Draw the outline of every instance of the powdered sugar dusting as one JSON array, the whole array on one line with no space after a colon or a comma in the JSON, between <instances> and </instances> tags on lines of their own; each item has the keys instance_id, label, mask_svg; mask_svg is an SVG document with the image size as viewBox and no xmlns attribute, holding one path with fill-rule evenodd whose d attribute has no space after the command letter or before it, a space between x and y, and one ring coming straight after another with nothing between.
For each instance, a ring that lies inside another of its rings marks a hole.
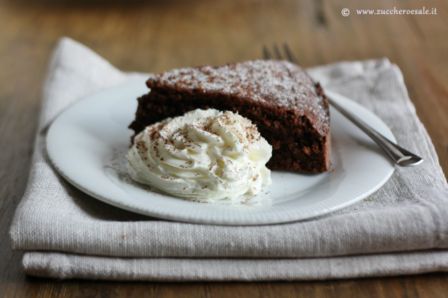
<instances>
[{"instance_id":1,"label":"powdered sugar dusting","mask_svg":"<svg viewBox=\"0 0 448 298\"><path fill-rule=\"evenodd\" d=\"M257 102L285 107L310 117L321 125L328 126L329 119L328 110L323 98L318 95L313 81L300 67L287 61L265 60L256 60L226 65L218 67L206 66L195 68L182 68L169 71L161 74L151 75L147 82L149 88L172 88L190 90L203 93L219 93L241 97Z\"/></svg>"}]
</instances>

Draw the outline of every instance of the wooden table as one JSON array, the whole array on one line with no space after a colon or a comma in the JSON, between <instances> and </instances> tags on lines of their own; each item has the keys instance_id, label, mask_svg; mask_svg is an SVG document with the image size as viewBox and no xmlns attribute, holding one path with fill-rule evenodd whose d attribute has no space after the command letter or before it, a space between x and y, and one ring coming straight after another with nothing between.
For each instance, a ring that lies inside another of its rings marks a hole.
<instances>
[{"instance_id":1,"label":"wooden table","mask_svg":"<svg viewBox=\"0 0 448 298\"><path fill-rule=\"evenodd\" d=\"M71 281L63 282L25 277L21 269L21 252L11 252L8 231L12 215L25 189L40 103L40 92L51 50L59 37L67 35L88 45L122 69L144 71L162 71L173 67L203 64L218 64L260 57L260 45L289 41L305 67L337 61L387 57L400 66L418 114L428 130L437 149L444 172L448 172L448 80L447 1L411 1L348 1L263 1L259 0L235 1L167 1L59 0L0 0L0 199L0 297L87 297L95 295L103 297L121 296L126 297L317 297L446 297L448 290L448 277L444 274L418 276L318 282L261 283L119 283ZM423 6L437 8L437 16L358 16L354 8L417 8ZM350 8L352 13L347 17L340 16L343 7Z\"/></svg>"}]
</instances>

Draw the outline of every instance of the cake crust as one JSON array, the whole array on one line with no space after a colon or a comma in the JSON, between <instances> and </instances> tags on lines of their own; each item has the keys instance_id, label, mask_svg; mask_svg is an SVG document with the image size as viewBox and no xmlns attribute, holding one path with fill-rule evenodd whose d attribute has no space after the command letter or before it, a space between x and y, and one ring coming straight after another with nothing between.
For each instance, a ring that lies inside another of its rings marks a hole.
<instances>
[{"instance_id":1,"label":"cake crust","mask_svg":"<svg viewBox=\"0 0 448 298\"><path fill-rule=\"evenodd\" d=\"M216 67L208 66L177 69L150 76L146 83L150 89L149 93L139 98L136 116L130 126L137 134L148 125L168 117L177 116L197 108L213 108L237 112L253 121L258 127L260 132L274 148L273 156L268 165L271 169L277 169L313 173L325 172L330 168L330 119L328 102L320 85L313 82L309 75L298 66L287 61L265 60L256 60Z\"/></svg>"}]
</instances>

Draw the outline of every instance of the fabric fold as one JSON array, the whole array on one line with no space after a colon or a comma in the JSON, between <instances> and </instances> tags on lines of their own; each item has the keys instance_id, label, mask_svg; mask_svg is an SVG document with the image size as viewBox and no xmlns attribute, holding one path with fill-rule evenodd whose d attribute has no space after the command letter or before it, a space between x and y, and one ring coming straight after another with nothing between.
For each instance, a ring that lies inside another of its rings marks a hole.
<instances>
[{"instance_id":1,"label":"fabric fold","mask_svg":"<svg viewBox=\"0 0 448 298\"><path fill-rule=\"evenodd\" d=\"M25 254L23 262L26 273L36 276L64 279L90 279L132 281L148 280L155 281L254 281L341 279L359 277L370 277L419 274L433 272L448 272L448 252L436 252L419 252L399 254L373 255L311 259L176 259L156 258L150 259L120 258L111 258L84 256L66 254L33 252Z\"/></svg>"}]
</instances>

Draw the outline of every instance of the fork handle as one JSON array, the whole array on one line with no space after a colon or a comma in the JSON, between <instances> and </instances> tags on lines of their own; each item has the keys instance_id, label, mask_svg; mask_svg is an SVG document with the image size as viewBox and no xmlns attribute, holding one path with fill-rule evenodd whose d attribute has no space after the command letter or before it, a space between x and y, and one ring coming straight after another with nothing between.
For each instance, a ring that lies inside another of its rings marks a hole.
<instances>
[{"instance_id":1,"label":"fork handle","mask_svg":"<svg viewBox=\"0 0 448 298\"><path fill-rule=\"evenodd\" d=\"M357 116L350 112L344 108L337 102L333 98L330 92L326 92L327 97L330 104L332 106L339 112L348 119L371 138L387 155L394 163L400 166L413 166L420 163L424 160L415 154L410 152L394 143L373 128Z\"/></svg>"}]
</instances>

